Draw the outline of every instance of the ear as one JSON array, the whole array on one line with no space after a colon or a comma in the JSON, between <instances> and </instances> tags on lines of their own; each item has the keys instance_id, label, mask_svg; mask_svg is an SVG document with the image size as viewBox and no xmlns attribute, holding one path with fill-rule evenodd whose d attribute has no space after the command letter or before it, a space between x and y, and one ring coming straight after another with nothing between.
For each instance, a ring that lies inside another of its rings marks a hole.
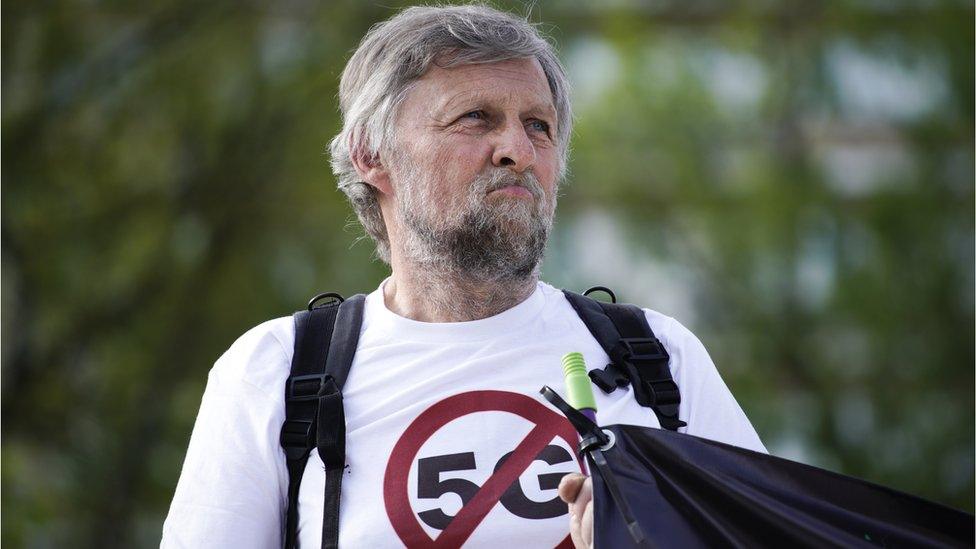
<instances>
[{"instance_id":1,"label":"ear","mask_svg":"<svg viewBox=\"0 0 976 549\"><path fill-rule=\"evenodd\" d=\"M363 147L356 147L351 152L351 156L352 162L358 174L362 181L372 186L385 195L392 196L392 188L389 170L386 167L381 160L379 154L371 154Z\"/></svg>"}]
</instances>

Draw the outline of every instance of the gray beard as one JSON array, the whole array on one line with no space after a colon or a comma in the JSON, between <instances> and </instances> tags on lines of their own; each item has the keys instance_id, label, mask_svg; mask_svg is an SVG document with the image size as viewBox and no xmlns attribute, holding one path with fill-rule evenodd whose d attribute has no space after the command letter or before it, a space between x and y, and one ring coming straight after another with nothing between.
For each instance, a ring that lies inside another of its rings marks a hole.
<instances>
[{"instance_id":1,"label":"gray beard","mask_svg":"<svg viewBox=\"0 0 976 549\"><path fill-rule=\"evenodd\" d=\"M540 184L532 173L518 175L502 167L481 175L471 183L466 206L452 208L450 213L432 211L429 189L421 178L413 177L398 203L398 212L406 227L405 252L412 262L431 270L436 278L452 277L456 280L478 285L505 282L517 283L537 277L552 224L554 205L548 202ZM534 201L504 197L488 197L487 193L511 185L519 185L533 194Z\"/></svg>"}]
</instances>

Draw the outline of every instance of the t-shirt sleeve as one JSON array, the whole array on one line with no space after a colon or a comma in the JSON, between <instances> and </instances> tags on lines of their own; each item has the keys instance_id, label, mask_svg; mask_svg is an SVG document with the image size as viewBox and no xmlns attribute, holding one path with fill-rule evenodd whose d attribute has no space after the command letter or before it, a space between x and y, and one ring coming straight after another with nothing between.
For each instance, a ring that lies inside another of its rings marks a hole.
<instances>
[{"instance_id":1,"label":"t-shirt sleeve","mask_svg":"<svg viewBox=\"0 0 976 549\"><path fill-rule=\"evenodd\" d=\"M173 500L163 528L161 548L233 547L238 548L274 547L281 545L287 494L287 467L278 439L284 413L282 400L248 379L249 372L281 368L287 373L289 359L278 341L266 327L260 326L241 337L217 362L210 373Z\"/></svg>"},{"instance_id":2,"label":"t-shirt sleeve","mask_svg":"<svg viewBox=\"0 0 976 549\"><path fill-rule=\"evenodd\" d=\"M767 452L752 425L724 382L704 346L694 334L674 319L666 318L667 328L660 336L671 356L672 373L681 393L679 417L688 424L681 432L761 452Z\"/></svg>"}]
</instances>

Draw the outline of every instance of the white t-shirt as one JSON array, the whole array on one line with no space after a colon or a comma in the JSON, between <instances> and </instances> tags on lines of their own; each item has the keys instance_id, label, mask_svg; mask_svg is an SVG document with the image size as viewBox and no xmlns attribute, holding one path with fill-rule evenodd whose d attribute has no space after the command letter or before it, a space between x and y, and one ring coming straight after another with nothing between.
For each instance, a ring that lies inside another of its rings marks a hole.
<instances>
[{"instance_id":1,"label":"white t-shirt","mask_svg":"<svg viewBox=\"0 0 976 549\"><path fill-rule=\"evenodd\" d=\"M542 282L528 300L496 316L471 322L423 323L396 316L385 307L381 288L367 296L359 346L343 392L346 422L346 464L340 502L340 546L369 548L437 545L475 547L569 547L567 510L554 489L561 474L583 469L574 452L578 438L569 424L538 392L544 384L564 395L561 358L566 352L581 351L589 369L604 367L610 361L560 291ZM291 317L266 322L246 333L219 359L211 371L173 502L163 529L162 547L278 547L282 541L288 477L279 435L284 416L284 387L293 353L294 329ZM766 450L697 338L672 318L647 309L649 325L670 354L672 374L681 391L680 419L688 422L687 433L760 451ZM316 451L312 451L299 495L299 547L320 546L325 469ZM637 404L629 386L607 395L595 389L599 423L660 427L652 411ZM500 467L508 454L537 457L526 468Z\"/></svg>"}]
</instances>

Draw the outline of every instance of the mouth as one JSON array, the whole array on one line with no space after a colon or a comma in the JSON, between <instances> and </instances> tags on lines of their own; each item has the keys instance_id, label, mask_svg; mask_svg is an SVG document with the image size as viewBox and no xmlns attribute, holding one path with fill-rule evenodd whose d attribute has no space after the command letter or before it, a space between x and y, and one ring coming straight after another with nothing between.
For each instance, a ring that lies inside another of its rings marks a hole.
<instances>
[{"instance_id":1,"label":"mouth","mask_svg":"<svg viewBox=\"0 0 976 549\"><path fill-rule=\"evenodd\" d=\"M533 198L532 192L527 188L517 185L510 185L490 191L489 194L502 194L502 195L520 198Z\"/></svg>"}]
</instances>

